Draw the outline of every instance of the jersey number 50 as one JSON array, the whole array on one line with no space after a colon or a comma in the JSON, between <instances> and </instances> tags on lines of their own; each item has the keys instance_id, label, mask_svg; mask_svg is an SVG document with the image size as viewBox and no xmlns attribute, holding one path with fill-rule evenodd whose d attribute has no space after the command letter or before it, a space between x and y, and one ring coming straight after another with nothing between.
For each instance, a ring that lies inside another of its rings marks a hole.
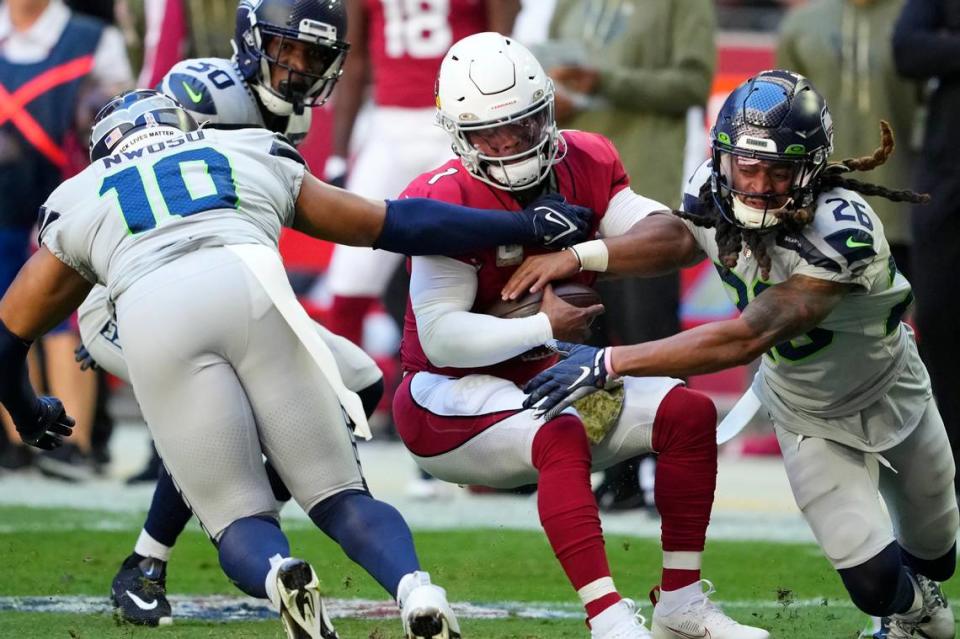
<instances>
[{"instance_id":1,"label":"jersey number 50","mask_svg":"<svg viewBox=\"0 0 960 639\"><path fill-rule=\"evenodd\" d=\"M183 151L166 157L153 164L150 171L141 172L140 166L132 166L104 178L99 194L103 196L115 190L119 207L131 235L155 228L158 222L158 213L185 217L209 210L225 208L232 209L237 207L239 200L231 166L226 156L211 148L207 147Z\"/></svg>"}]
</instances>

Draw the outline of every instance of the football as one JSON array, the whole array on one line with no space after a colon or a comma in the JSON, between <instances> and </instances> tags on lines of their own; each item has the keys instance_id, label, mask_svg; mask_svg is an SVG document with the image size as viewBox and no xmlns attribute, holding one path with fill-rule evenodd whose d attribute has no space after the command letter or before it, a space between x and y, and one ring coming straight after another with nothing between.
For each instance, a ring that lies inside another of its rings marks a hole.
<instances>
[{"instance_id":1,"label":"football","mask_svg":"<svg viewBox=\"0 0 960 639\"><path fill-rule=\"evenodd\" d=\"M502 318L521 318L531 316L539 312L542 298L542 292L529 293L517 300L511 301L499 300L483 311L487 314ZM594 289L586 285L574 282L562 282L553 284L553 290L556 295L571 305L581 308L601 303L601 298Z\"/></svg>"}]
</instances>

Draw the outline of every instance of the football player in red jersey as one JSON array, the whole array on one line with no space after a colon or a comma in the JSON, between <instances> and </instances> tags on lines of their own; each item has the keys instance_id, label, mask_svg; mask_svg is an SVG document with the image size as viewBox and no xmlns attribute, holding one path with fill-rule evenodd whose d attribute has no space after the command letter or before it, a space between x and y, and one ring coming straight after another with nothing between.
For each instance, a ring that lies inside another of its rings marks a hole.
<instances>
[{"instance_id":1,"label":"football player in red jersey","mask_svg":"<svg viewBox=\"0 0 960 639\"><path fill-rule=\"evenodd\" d=\"M412 2L408 0L354 0L348 3L349 38L351 49L334 103L335 121L332 155L325 168L326 181L366 196L378 198L395 197L413 177L451 158L449 139L434 123L434 86L442 58L453 43L469 35L488 30L509 34L520 7L520 0L435 0ZM402 257L359 247L336 247L327 280L333 298L328 328L360 344L363 317L383 294ZM347 179L348 147L368 82L372 79L372 97L375 107L370 115L369 133L361 144Z\"/></svg>"},{"instance_id":2,"label":"football player in red jersey","mask_svg":"<svg viewBox=\"0 0 960 639\"><path fill-rule=\"evenodd\" d=\"M527 246L504 246L463 255L412 258L410 295L401 354L406 375L394 399L394 415L401 438L424 470L445 481L507 488L537 482L539 517L556 555L586 609L593 637L613 638L656 637L666 639L689 637L690 627L715 639L762 639L769 636L765 630L743 626L720 612L703 590L699 567L716 484L716 412L711 400L671 378L625 378L623 388L591 406L581 405L547 422L523 408L523 383L555 360L534 349L564 335L581 334L600 307L575 308L546 290L540 313L529 317L505 319L482 313L500 299L501 288L526 255L541 251ZM415 179L403 195L512 211L545 192L556 192L595 211L592 230L602 238L625 234L647 214L667 208L634 192L613 144L600 135L577 131L557 131L553 110L553 85L535 58L520 44L494 32L470 36L454 45L443 60L437 85L438 121L452 139L457 158ZM678 627L657 627L654 636L634 614L634 604L620 597L610 575L596 503L590 489L590 473L650 450L659 452L655 498L662 517L663 568L660 600L653 618L667 609ZM580 272L573 280L590 285L594 277Z\"/></svg>"}]
</instances>

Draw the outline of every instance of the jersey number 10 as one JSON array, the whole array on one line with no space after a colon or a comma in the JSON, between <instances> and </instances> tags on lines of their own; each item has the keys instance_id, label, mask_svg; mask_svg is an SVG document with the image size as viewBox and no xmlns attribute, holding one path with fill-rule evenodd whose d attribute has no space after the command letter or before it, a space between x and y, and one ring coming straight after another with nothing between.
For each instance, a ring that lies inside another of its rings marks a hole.
<instances>
[{"instance_id":1,"label":"jersey number 10","mask_svg":"<svg viewBox=\"0 0 960 639\"><path fill-rule=\"evenodd\" d=\"M209 210L226 208L231 209L237 208L239 200L231 166L226 156L211 148L207 147L183 151L163 158L152 165L151 170L142 172L139 166L132 166L104 178L99 194L103 196L115 190L119 207L131 235L155 228L158 222L158 211L162 216L164 207L168 214L185 217ZM148 184L151 188L148 195Z\"/></svg>"}]
</instances>

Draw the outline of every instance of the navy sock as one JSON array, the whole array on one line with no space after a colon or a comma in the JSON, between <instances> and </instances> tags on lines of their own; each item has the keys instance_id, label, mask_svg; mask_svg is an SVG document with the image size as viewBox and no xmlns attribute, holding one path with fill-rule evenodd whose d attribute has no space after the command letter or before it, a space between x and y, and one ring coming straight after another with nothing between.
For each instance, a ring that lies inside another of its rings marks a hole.
<instances>
[{"instance_id":1,"label":"navy sock","mask_svg":"<svg viewBox=\"0 0 960 639\"><path fill-rule=\"evenodd\" d=\"M409 528L399 512L389 504L376 500L366 491L348 490L337 494L319 503L310 510L309 516L320 529L338 543L348 557L362 567L395 599L400 580L404 575L419 569L419 563Z\"/></svg>"},{"instance_id":2,"label":"navy sock","mask_svg":"<svg viewBox=\"0 0 960 639\"><path fill-rule=\"evenodd\" d=\"M170 475L165 467L161 467L150 507L144 527L147 533L158 542L169 547L173 547L179 535L184 529L193 514L176 488Z\"/></svg>"},{"instance_id":3,"label":"navy sock","mask_svg":"<svg viewBox=\"0 0 960 639\"><path fill-rule=\"evenodd\" d=\"M220 565L227 576L240 590L253 597L266 598L265 579L271 567L270 559L276 555L283 557L289 557L289 544L277 521L266 517L245 517L235 521L228 526L221 536L218 544Z\"/></svg>"}]
</instances>

